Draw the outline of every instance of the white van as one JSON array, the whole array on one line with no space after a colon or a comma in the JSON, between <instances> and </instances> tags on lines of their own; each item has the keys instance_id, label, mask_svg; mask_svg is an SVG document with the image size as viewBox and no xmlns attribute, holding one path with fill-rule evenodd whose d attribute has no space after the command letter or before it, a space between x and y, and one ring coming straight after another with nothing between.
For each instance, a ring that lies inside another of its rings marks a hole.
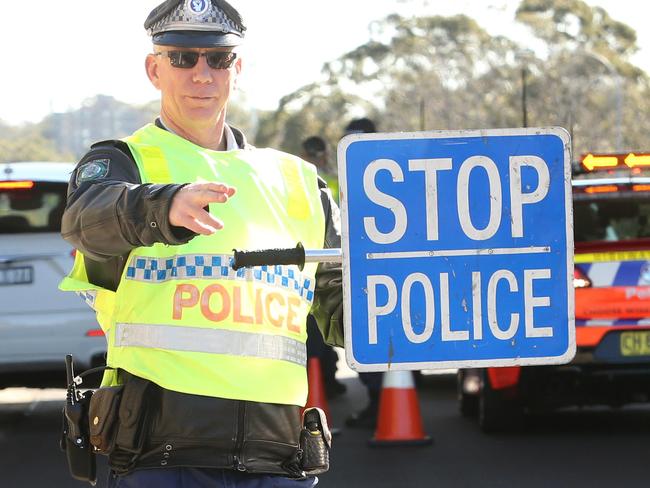
<instances>
[{"instance_id":1,"label":"white van","mask_svg":"<svg viewBox=\"0 0 650 488\"><path fill-rule=\"evenodd\" d=\"M75 165L71 163L23 162L19 163L0 163L0 389L12 386L43 387L65 387L64 356L71 353L75 361L76 372L104 364L106 347L104 336L96 321L94 312L77 295L60 292L57 285L72 267L74 251L60 236L61 217L65 206L68 181Z\"/></svg>"}]
</instances>

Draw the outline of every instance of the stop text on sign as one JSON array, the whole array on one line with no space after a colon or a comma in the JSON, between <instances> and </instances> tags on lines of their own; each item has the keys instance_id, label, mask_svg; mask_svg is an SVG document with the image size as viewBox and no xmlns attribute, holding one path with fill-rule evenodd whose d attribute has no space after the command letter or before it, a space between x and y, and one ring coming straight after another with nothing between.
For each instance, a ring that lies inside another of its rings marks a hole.
<instances>
[{"instance_id":1,"label":"stop text on sign","mask_svg":"<svg viewBox=\"0 0 650 488\"><path fill-rule=\"evenodd\" d=\"M490 157L477 155L466 159L459 167L455 190L457 215L464 234L469 238L476 241L483 241L492 238L500 227L503 214L503 196L502 185L498 167ZM520 237L524 236L523 213L524 206L539 202L547 195L550 181L549 169L545 161L536 156L514 156L509 158L509 173L511 237ZM399 241L405 235L409 220L406 207L400 200L378 188L376 181L377 174L381 171L389 172L394 183L405 183L405 176L400 166L395 160L385 159L374 160L367 166L363 178L363 188L369 200L393 213L395 221L394 227L387 231L378 230L374 216L364 217L364 228L367 235L374 243L389 244ZM423 172L425 184L426 238L431 242L439 239L439 203L438 172L453 170L452 158L408 160L408 167L411 172ZM487 175L489 190L489 200L483 203L489 205L489 220L485 227L477 228L471 218L470 199L471 177L474 172L482 169ZM531 167L537 174L538 185L531 191L522 188L521 172L523 167Z\"/></svg>"}]
</instances>

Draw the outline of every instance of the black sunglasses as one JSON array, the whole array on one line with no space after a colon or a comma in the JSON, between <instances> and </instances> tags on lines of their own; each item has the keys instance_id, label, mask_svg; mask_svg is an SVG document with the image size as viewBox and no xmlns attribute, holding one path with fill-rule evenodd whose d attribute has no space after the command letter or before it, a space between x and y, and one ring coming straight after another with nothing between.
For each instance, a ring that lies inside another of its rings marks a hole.
<instances>
[{"instance_id":1,"label":"black sunglasses","mask_svg":"<svg viewBox=\"0 0 650 488\"><path fill-rule=\"evenodd\" d=\"M213 51L201 53L194 51L164 51L155 53L157 55L167 56L170 60L170 64L176 68L188 69L193 68L197 64L200 57L204 56L209 67L213 69L229 69L234 63L236 59L236 53L232 52Z\"/></svg>"}]
</instances>

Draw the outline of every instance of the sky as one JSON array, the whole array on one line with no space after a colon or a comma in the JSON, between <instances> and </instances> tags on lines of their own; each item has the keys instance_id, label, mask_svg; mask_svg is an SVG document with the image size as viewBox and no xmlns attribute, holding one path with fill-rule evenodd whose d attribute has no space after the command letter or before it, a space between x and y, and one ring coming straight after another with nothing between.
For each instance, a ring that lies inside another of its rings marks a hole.
<instances>
[{"instance_id":1,"label":"sky","mask_svg":"<svg viewBox=\"0 0 650 488\"><path fill-rule=\"evenodd\" d=\"M158 94L148 81L144 69L144 59L152 45L143 28L144 19L161 0L31 0L24 2L14 2L14 16L5 8L0 19L0 45L5 45L4 64L0 69L0 120L14 125L39 121L50 112L61 112L78 108L84 100L98 94L110 95L126 103L141 104L158 98ZM396 0L331 0L324 2L309 0L230 0L244 16L248 27L244 56L245 63L240 86L250 106L267 110L274 109L281 97L319 78L323 64L368 41L371 23L395 12L405 15L420 13L441 15L468 14L490 33L504 35L523 45L528 42L525 28L514 28L514 12L519 0L415 0L407 4ZM647 26L650 15L650 3L637 0L585 0L590 5L604 7L612 17L636 29L640 50L632 60L650 74L650 30Z\"/></svg>"}]
</instances>

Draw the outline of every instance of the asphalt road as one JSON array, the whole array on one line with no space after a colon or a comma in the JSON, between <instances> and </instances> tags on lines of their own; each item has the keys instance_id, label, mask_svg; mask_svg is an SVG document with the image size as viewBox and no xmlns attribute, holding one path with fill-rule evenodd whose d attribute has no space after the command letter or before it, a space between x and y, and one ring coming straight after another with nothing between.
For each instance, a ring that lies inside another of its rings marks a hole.
<instances>
[{"instance_id":1,"label":"asphalt road","mask_svg":"<svg viewBox=\"0 0 650 488\"><path fill-rule=\"evenodd\" d=\"M454 376L448 375L426 376L418 392L425 430L434 440L433 445L424 447L369 448L366 443L372 432L344 429L335 437L330 472L322 476L319 486L328 487L570 487L646 487L650 485L650 406L639 405L619 410L603 409L569 410L556 414L531 417L522 433L486 437L474 422L459 415L456 408ZM89 486L69 479L64 457L57 447L62 391L11 390L0 393L0 488L61 487ZM341 426L347 413L364 405L364 391L355 377L342 379L348 386L348 393L330 402L334 426ZM102 459L99 466L99 487L105 486L106 468Z\"/></svg>"}]
</instances>

